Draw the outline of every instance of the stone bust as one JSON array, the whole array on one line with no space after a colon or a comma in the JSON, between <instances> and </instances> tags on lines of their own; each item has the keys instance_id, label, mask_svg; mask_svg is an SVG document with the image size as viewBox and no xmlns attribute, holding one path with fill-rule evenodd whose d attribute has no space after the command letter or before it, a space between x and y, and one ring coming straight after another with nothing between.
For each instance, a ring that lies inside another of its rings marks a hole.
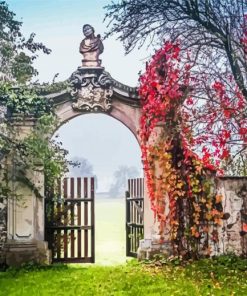
<instances>
[{"instance_id":1,"label":"stone bust","mask_svg":"<svg viewBox=\"0 0 247 296\"><path fill-rule=\"evenodd\" d=\"M85 24L82 29L83 33L85 36L80 45L80 49L79 50L81 54L82 54L84 59L82 61L82 67L100 67L101 65L101 59L100 61L99 56L103 51L104 49L103 44L101 40L100 35L95 36L94 32L94 28L90 25L89 24Z\"/></svg>"}]
</instances>

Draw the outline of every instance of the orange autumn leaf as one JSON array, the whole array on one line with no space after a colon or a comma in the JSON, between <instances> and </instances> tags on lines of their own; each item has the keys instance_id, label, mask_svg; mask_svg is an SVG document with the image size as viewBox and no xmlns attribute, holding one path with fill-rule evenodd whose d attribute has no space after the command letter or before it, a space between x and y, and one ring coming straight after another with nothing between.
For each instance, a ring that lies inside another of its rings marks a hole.
<instances>
[{"instance_id":1,"label":"orange autumn leaf","mask_svg":"<svg viewBox=\"0 0 247 296\"><path fill-rule=\"evenodd\" d=\"M220 215L220 212L218 210L214 209L211 211L212 216L216 216Z\"/></svg>"},{"instance_id":2,"label":"orange autumn leaf","mask_svg":"<svg viewBox=\"0 0 247 296\"><path fill-rule=\"evenodd\" d=\"M192 226L191 228L191 232L192 236L196 237L197 239L200 235L200 234L196 228L197 227Z\"/></svg>"},{"instance_id":3,"label":"orange autumn leaf","mask_svg":"<svg viewBox=\"0 0 247 296\"><path fill-rule=\"evenodd\" d=\"M177 183L176 187L180 189L182 188L184 184L182 182L178 182L180 183Z\"/></svg>"},{"instance_id":4,"label":"orange autumn leaf","mask_svg":"<svg viewBox=\"0 0 247 296\"><path fill-rule=\"evenodd\" d=\"M219 218L215 218L214 221L217 225L221 226L222 224L222 220Z\"/></svg>"},{"instance_id":5,"label":"orange autumn leaf","mask_svg":"<svg viewBox=\"0 0 247 296\"><path fill-rule=\"evenodd\" d=\"M242 231L246 232L247 234L247 223L243 223L242 227Z\"/></svg>"},{"instance_id":6,"label":"orange autumn leaf","mask_svg":"<svg viewBox=\"0 0 247 296\"><path fill-rule=\"evenodd\" d=\"M220 203L222 200L222 195L219 194L215 196L217 197L214 199L216 199L216 203Z\"/></svg>"}]
</instances>

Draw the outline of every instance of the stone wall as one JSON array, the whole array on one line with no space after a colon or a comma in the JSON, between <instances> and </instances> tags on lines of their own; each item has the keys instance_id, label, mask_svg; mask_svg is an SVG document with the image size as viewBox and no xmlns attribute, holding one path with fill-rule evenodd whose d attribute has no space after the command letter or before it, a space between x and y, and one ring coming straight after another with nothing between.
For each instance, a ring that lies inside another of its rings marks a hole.
<instances>
[{"instance_id":1,"label":"stone wall","mask_svg":"<svg viewBox=\"0 0 247 296\"><path fill-rule=\"evenodd\" d=\"M217 192L223 196L222 206L223 204L224 217L223 224L220 233L219 232L220 244L219 253L234 253L238 255L247 255L247 177L222 177L217 179Z\"/></svg>"},{"instance_id":2,"label":"stone wall","mask_svg":"<svg viewBox=\"0 0 247 296\"><path fill-rule=\"evenodd\" d=\"M6 203L0 201L0 266L2 262L3 263L4 260L3 255L3 248L7 238L7 207Z\"/></svg>"},{"instance_id":3,"label":"stone wall","mask_svg":"<svg viewBox=\"0 0 247 296\"><path fill-rule=\"evenodd\" d=\"M235 253L237 255L242 255L247 256L247 177L218 177L216 180L216 187L217 193L222 195L222 203L224 215L222 225L219 231L219 244L210 243L211 256L231 253ZM138 252L138 259L151 259L155 254L162 253L169 256L173 253L172 248L167 240L164 245L158 244L156 239L151 235L140 241L140 246ZM153 220L153 216L149 216L150 221L149 225L152 231L151 222ZM205 255L204 250L200 254Z\"/></svg>"}]
</instances>

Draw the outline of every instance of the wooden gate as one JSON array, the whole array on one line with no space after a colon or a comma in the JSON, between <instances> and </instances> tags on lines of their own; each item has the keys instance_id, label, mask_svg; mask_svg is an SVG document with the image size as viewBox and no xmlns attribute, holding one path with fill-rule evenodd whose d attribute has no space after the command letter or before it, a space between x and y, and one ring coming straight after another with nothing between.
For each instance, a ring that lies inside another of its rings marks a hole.
<instances>
[{"instance_id":1,"label":"wooden gate","mask_svg":"<svg viewBox=\"0 0 247 296\"><path fill-rule=\"evenodd\" d=\"M128 179L128 191L126 191L126 256L137 257L137 250L139 246L139 241L143 238L144 234L144 178L139 178L135 179Z\"/></svg>"},{"instance_id":2,"label":"wooden gate","mask_svg":"<svg viewBox=\"0 0 247 296\"><path fill-rule=\"evenodd\" d=\"M46 198L46 223L45 227L46 233L46 239L52 252L52 258L53 262L80 263L91 263L95 262L95 228L94 205L94 199L95 195L94 188L94 178L65 178L59 185L58 196L51 195Z\"/></svg>"}]
</instances>

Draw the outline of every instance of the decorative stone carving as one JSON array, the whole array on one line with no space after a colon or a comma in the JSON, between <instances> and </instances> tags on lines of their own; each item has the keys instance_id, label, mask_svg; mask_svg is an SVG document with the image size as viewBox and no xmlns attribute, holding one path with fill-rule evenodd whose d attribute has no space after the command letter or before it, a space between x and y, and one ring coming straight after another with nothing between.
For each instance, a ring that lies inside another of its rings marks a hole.
<instances>
[{"instance_id":1,"label":"decorative stone carving","mask_svg":"<svg viewBox=\"0 0 247 296\"><path fill-rule=\"evenodd\" d=\"M80 49L79 50L81 54L82 54L84 58L82 61L82 66L85 67L100 67L101 65L101 60L99 59L99 55L103 52L104 48L101 39L100 35L95 36L94 33L94 29L91 25L87 24L83 26L83 32L85 36L80 45Z\"/></svg>"},{"instance_id":2,"label":"decorative stone carving","mask_svg":"<svg viewBox=\"0 0 247 296\"><path fill-rule=\"evenodd\" d=\"M112 84L112 80L109 74L103 71L103 68L85 68L81 67L75 72L71 75L70 81L73 87L72 95L75 101L72 105L73 109L78 111L91 112L106 112L110 110L112 106L112 102L111 98L113 94Z\"/></svg>"}]
</instances>

